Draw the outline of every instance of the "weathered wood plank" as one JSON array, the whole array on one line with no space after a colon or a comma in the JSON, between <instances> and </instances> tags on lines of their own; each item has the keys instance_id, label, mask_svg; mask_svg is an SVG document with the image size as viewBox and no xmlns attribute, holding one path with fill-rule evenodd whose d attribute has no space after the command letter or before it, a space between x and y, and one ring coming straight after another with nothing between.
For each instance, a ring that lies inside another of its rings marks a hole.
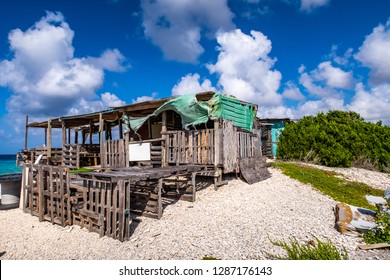
<instances>
[{"instance_id":1,"label":"weathered wood plank","mask_svg":"<svg viewBox=\"0 0 390 280\"><path fill-rule=\"evenodd\" d=\"M162 216L162 196L161 198L162 193L162 189L163 179L159 179L158 182L158 194L157 192L158 198L158 211L157 216L159 220Z\"/></svg>"},{"instance_id":2,"label":"weathered wood plank","mask_svg":"<svg viewBox=\"0 0 390 280\"><path fill-rule=\"evenodd\" d=\"M386 248L390 248L390 243L378 243L374 244L359 244L358 247L363 250L379 249Z\"/></svg>"},{"instance_id":3,"label":"weathered wood plank","mask_svg":"<svg viewBox=\"0 0 390 280\"><path fill-rule=\"evenodd\" d=\"M125 240L124 239L124 217L125 213L124 211L125 199L125 195L124 191L125 191L124 181L122 180L121 179L118 183L119 189L118 187L119 195L118 193L119 198L118 219L119 224L118 227L119 232L118 233L118 238L121 241Z\"/></svg>"}]
</instances>

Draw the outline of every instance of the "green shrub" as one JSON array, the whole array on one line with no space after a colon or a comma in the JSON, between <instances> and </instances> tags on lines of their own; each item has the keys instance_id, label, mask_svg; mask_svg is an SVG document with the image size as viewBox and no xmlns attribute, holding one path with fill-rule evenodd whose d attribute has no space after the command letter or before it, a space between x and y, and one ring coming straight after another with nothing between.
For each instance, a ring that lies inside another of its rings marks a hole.
<instances>
[{"instance_id":1,"label":"green shrub","mask_svg":"<svg viewBox=\"0 0 390 280\"><path fill-rule=\"evenodd\" d=\"M349 260L348 254L345 248L342 248L341 252L333 245L331 241L323 242L316 238L316 242L312 242L305 244L300 244L295 237L293 238L289 238L290 243L283 241L271 241L272 244L280 247L284 249L287 253L287 257L280 256L268 254L269 257L281 260Z\"/></svg>"},{"instance_id":2,"label":"green shrub","mask_svg":"<svg viewBox=\"0 0 390 280\"><path fill-rule=\"evenodd\" d=\"M326 166L341 167L349 167L356 164L360 166L365 164L382 171L388 171L390 167L390 127L383 126L381 122L375 123L366 122L355 112L336 111L331 111L326 114L320 113L316 116L307 116L294 123L288 123L280 136L277 151L278 158L290 160L292 159L309 161L321 164Z\"/></svg>"},{"instance_id":3,"label":"green shrub","mask_svg":"<svg viewBox=\"0 0 390 280\"><path fill-rule=\"evenodd\" d=\"M388 216L379 212L377 216L377 220L376 221L377 227L365 234L363 234L363 237L366 243L372 244L379 243L390 243L390 216Z\"/></svg>"}]
</instances>

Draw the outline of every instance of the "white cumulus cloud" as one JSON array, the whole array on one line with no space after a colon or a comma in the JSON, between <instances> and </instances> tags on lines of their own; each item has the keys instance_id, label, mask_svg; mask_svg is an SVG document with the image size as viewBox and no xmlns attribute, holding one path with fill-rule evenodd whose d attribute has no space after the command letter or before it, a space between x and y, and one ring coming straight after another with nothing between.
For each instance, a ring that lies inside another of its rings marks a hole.
<instances>
[{"instance_id":1,"label":"white cumulus cloud","mask_svg":"<svg viewBox=\"0 0 390 280\"><path fill-rule=\"evenodd\" d=\"M256 31L251 31L250 35L244 34L241 30L237 29L229 32L222 32L218 34L217 41L219 45L218 49L219 53L217 62L214 64L208 64L207 67L211 74L217 74L219 78L218 84L225 93L232 94L243 100L257 104L274 105L280 104L282 100L282 96L276 92L279 88L282 75L278 70L272 70L276 60L268 56L272 48L271 42L263 33Z\"/></svg>"},{"instance_id":2,"label":"white cumulus cloud","mask_svg":"<svg viewBox=\"0 0 390 280\"><path fill-rule=\"evenodd\" d=\"M179 95L196 93L208 91L216 91L216 90L212 85L210 80L206 79L201 83L199 80L200 80L200 75L197 73L193 74L188 74L180 79L180 81L173 87L172 91L172 95L175 96Z\"/></svg>"},{"instance_id":3,"label":"white cumulus cloud","mask_svg":"<svg viewBox=\"0 0 390 280\"><path fill-rule=\"evenodd\" d=\"M298 87L292 81L288 81L286 84L286 86L282 93L283 98L289 99L292 100L302 100L304 99L304 95L303 95Z\"/></svg>"},{"instance_id":4,"label":"white cumulus cloud","mask_svg":"<svg viewBox=\"0 0 390 280\"><path fill-rule=\"evenodd\" d=\"M48 13L26 31L18 29L12 30L9 34L10 49L13 55L11 59L0 60L0 86L7 87L13 92L7 103L7 109L9 113L14 114L20 113L38 116L59 116L67 113L74 106L78 106L80 100L96 100L95 91L102 86L104 79L104 70L115 71L122 71L126 68L122 65L125 59L117 49L104 51L100 57L74 58L74 48L72 44L74 33L64 19L61 13L46 12Z\"/></svg>"},{"instance_id":5,"label":"white cumulus cloud","mask_svg":"<svg viewBox=\"0 0 390 280\"><path fill-rule=\"evenodd\" d=\"M366 67L370 68L371 72L370 75L372 83L376 84L383 83L390 83L390 18L385 25L381 24L374 28L372 33L368 35L359 50L355 57L359 61Z\"/></svg>"},{"instance_id":6,"label":"white cumulus cloud","mask_svg":"<svg viewBox=\"0 0 390 280\"><path fill-rule=\"evenodd\" d=\"M324 97L341 95L338 90L351 89L353 82L353 75L352 71L345 71L338 67L333 66L330 61L326 61L319 64L316 69L315 69L307 73L305 66L301 66L299 69L300 76L299 81L304 88L312 95L319 97Z\"/></svg>"},{"instance_id":7,"label":"white cumulus cloud","mask_svg":"<svg viewBox=\"0 0 390 280\"><path fill-rule=\"evenodd\" d=\"M318 66L318 70L314 73L316 80L321 81L325 81L327 86L335 88L343 89L347 89L351 87L352 81L353 80L351 71L346 72L340 68L332 66L330 61L326 61L321 63Z\"/></svg>"},{"instance_id":8,"label":"white cumulus cloud","mask_svg":"<svg viewBox=\"0 0 390 280\"><path fill-rule=\"evenodd\" d=\"M361 116L367 120L372 121L382 120L385 123L390 124L390 84L383 84L375 86L372 88L367 90L362 83L358 83L355 90L355 94L351 102L348 106L348 109L352 111L358 112Z\"/></svg>"},{"instance_id":9,"label":"white cumulus cloud","mask_svg":"<svg viewBox=\"0 0 390 280\"><path fill-rule=\"evenodd\" d=\"M233 15L227 4L227 0L198 0L195 5L193 0L183 0L179 1L173 0L142 0L141 5L143 12L143 24L145 35L157 46L161 49L166 59L186 62L195 63L204 50L200 42L203 33L208 33L212 38L216 32L220 30L229 30L235 27L232 21Z\"/></svg>"}]
</instances>

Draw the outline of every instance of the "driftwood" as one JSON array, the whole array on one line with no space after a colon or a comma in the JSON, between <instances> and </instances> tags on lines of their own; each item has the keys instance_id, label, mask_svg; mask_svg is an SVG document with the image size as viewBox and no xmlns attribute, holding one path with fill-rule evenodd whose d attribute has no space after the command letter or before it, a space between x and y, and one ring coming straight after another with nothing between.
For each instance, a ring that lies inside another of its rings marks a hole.
<instances>
[{"instance_id":1,"label":"driftwood","mask_svg":"<svg viewBox=\"0 0 390 280\"><path fill-rule=\"evenodd\" d=\"M357 246L362 250L380 249L385 248L390 248L390 243L378 243L374 244L362 244Z\"/></svg>"}]
</instances>

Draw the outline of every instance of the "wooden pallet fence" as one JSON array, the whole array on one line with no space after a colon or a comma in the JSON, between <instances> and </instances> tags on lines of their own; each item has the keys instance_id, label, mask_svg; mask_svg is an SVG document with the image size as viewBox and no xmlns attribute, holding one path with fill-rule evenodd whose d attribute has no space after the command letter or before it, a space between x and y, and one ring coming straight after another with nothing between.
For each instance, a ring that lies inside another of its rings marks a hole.
<instances>
[{"instance_id":1,"label":"wooden pallet fence","mask_svg":"<svg viewBox=\"0 0 390 280\"><path fill-rule=\"evenodd\" d=\"M191 164L214 165L215 156L214 158L215 150L215 131L212 129L203 129L205 130L181 131L170 131L165 133L168 135L167 144L167 159L168 163L183 164Z\"/></svg>"},{"instance_id":2,"label":"wooden pallet fence","mask_svg":"<svg viewBox=\"0 0 390 280\"><path fill-rule=\"evenodd\" d=\"M239 158L250 158L255 156L255 147L253 142L253 138L256 138L251 134L253 133L245 132L237 132L238 149L238 154Z\"/></svg>"},{"instance_id":3,"label":"wooden pallet fence","mask_svg":"<svg viewBox=\"0 0 390 280\"><path fill-rule=\"evenodd\" d=\"M71 210L69 197L70 193L69 188L69 175L66 169L62 167L43 165L25 164L23 172L24 174L22 182L22 195L23 211L39 217L39 221L48 221L63 226L71 224Z\"/></svg>"},{"instance_id":4,"label":"wooden pallet fence","mask_svg":"<svg viewBox=\"0 0 390 280\"><path fill-rule=\"evenodd\" d=\"M73 215L73 223L83 228L87 228L90 232L94 232L99 233L99 237L106 236L123 241L129 239L130 235L130 208L131 204L130 197L130 182L123 180L114 183L107 181L83 178L83 187L77 187L78 197L77 201L74 201L74 206L72 207Z\"/></svg>"},{"instance_id":5,"label":"wooden pallet fence","mask_svg":"<svg viewBox=\"0 0 390 280\"><path fill-rule=\"evenodd\" d=\"M43 146L41 147L37 147L33 149L29 150L30 154L28 158L32 163L35 163L40 156L42 155L41 159L40 164L42 164L42 162L48 162L49 158L48 157L48 148L47 146ZM51 155L50 160L56 163L60 162L62 158L62 148L51 148Z\"/></svg>"},{"instance_id":6,"label":"wooden pallet fence","mask_svg":"<svg viewBox=\"0 0 390 280\"><path fill-rule=\"evenodd\" d=\"M102 163L102 167L106 168L121 167L125 167L127 158L126 153L125 140L123 139L119 139L121 140L107 140L102 142L102 153L101 157Z\"/></svg>"}]
</instances>

